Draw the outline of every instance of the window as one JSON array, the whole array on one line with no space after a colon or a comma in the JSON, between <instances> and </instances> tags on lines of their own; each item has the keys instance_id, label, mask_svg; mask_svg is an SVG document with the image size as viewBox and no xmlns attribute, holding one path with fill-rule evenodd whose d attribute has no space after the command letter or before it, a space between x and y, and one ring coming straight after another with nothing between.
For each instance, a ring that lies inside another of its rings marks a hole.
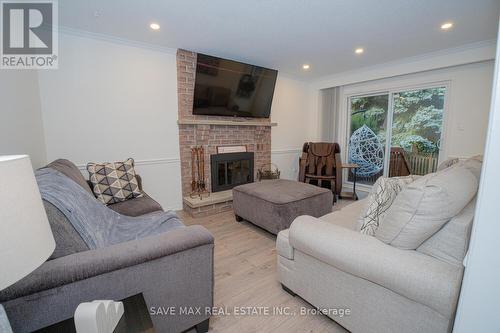
<instances>
[{"instance_id":1,"label":"window","mask_svg":"<svg viewBox=\"0 0 500 333\"><path fill-rule=\"evenodd\" d=\"M373 184L377 178L383 175L391 177L412 174L424 175L435 171L437 167L441 141L445 92L445 87L428 88L390 92L376 95L354 96L349 98L350 114L350 132L348 152L350 162L360 165L357 173L359 182L369 185ZM348 180L352 180L351 173Z\"/></svg>"}]
</instances>

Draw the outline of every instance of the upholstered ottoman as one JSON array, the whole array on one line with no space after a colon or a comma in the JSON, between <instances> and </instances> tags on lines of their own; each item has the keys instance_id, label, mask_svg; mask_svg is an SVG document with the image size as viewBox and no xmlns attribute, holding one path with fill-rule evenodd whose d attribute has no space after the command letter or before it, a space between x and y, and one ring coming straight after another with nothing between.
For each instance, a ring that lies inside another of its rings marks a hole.
<instances>
[{"instance_id":1,"label":"upholstered ottoman","mask_svg":"<svg viewBox=\"0 0 500 333\"><path fill-rule=\"evenodd\" d=\"M288 228L295 218L301 215L310 215L315 217L319 217L332 212L333 193L329 190L308 184L295 181L278 179L279 180L267 180L238 186L233 189L233 206L237 221L246 220L276 235L280 231Z\"/></svg>"}]
</instances>

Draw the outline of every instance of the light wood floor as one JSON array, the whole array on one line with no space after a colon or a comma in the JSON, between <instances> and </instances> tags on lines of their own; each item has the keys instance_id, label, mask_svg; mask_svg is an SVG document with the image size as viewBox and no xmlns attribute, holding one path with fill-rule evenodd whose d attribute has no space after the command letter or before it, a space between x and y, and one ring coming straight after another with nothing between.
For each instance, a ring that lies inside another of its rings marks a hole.
<instances>
[{"instance_id":1,"label":"light wood floor","mask_svg":"<svg viewBox=\"0 0 500 333\"><path fill-rule=\"evenodd\" d=\"M215 237L214 267L215 281L215 289L214 306L231 308L236 307L287 307L299 314L301 307L313 308L299 297L294 297L282 290L277 278L275 236L247 222L236 222L232 211L202 218L193 218L183 212L179 212L179 216L183 219L186 225L200 224L207 228ZM239 333L256 332L347 332L343 328L328 318L322 315L270 316L232 316L213 316L210 321L210 332L235 332ZM343 201L335 205L336 209L350 203L349 201Z\"/></svg>"}]
</instances>

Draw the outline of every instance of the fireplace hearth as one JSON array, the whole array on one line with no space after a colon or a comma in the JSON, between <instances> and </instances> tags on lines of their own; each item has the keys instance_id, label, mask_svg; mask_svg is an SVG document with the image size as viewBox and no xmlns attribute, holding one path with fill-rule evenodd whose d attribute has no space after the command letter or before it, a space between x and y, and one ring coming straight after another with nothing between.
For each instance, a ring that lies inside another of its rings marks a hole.
<instances>
[{"instance_id":1,"label":"fireplace hearth","mask_svg":"<svg viewBox=\"0 0 500 333\"><path fill-rule=\"evenodd\" d=\"M239 152L237 153L233 153L215 154L210 156L211 164L211 178L212 192L217 192L231 189L236 186L253 182L254 180L254 152Z\"/></svg>"}]
</instances>

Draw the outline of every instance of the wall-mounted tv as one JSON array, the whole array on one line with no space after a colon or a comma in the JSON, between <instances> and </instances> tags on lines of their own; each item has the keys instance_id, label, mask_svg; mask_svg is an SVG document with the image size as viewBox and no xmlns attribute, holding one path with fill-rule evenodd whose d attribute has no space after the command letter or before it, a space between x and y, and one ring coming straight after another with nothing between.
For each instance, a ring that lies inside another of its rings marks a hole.
<instances>
[{"instance_id":1,"label":"wall-mounted tv","mask_svg":"<svg viewBox=\"0 0 500 333\"><path fill-rule=\"evenodd\" d=\"M211 115L224 116L265 118L269 117L278 70L270 69L198 53L194 94L193 114L200 115Z\"/></svg>"}]
</instances>

